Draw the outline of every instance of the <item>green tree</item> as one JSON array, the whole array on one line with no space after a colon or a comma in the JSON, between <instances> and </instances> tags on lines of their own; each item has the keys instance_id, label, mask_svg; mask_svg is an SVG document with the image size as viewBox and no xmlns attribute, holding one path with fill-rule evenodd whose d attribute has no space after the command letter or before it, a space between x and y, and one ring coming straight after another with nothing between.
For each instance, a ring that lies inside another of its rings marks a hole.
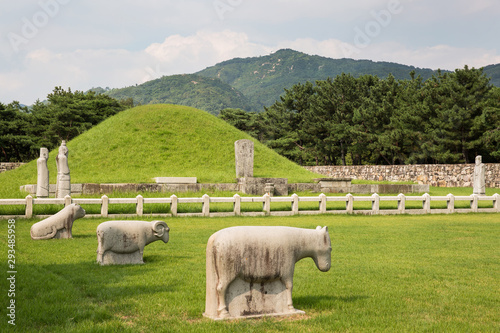
<instances>
[{"instance_id":1,"label":"green tree","mask_svg":"<svg viewBox=\"0 0 500 333\"><path fill-rule=\"evenodd\" d=\"M424 99L424 108L428 109L429 121L430 125L427 132L427 141L425 146L430 153L433 160L439 163L457 163L461 162L470 163L480 149L482 135L487 126L482 115L488 103L488 97L492 86L481 69L470 69L466 65L463 69L458 69L452 73L439 74L427 81L423 89Z\"/></svg>"},{"instance_id":2,"label":"green tree","mask_svg":"<svg viewBox=\"0 0 500 333\"><path fill-rule=\"evenodd\" d=\"M52 93L47 96L48 102L46 105L37 101L33 109L33 114L34 128L33 135L41 138L40 141L46 144L49 149L56 147L62 140L70 140L105 119L125 109L118 101L106 95L98 94L92 91L86 93L79 91L72 92L71 89L65 90L60 87L56 87Z\"/></svg>"},{"instance_id":3,"label":"green tree","mask_svg":"<svg viewBox=\"0 0 500 333\"><path fill-rule=\"evenodd\" d=\"M311 103L311 99L314 93L313 83L307 82L304 84L296 84L290 89L285 89L285 94L280 97L280 101L265 109L265 114L263 115L262 128L263 136L267 145L282 155L299 164L306 164L312 160L317 158L317 151L307 126L308 126L307 119L310 113Z\"/></svg>"},{"instance_id":4,"label":"green tree","mask_svg":"<svg viewBox=\"0 0 500 333\"><path fill-rule=\"evenodd\" d=\"M335 164L337 157L340 156L341 165L346 165L346 159L347 153L355 138L355 132L353 120L354 113L360 105L362 100L358 95L359 89L359 81L351 75L343 74L332 80L329 78L326 80L316 82L315 92L310 110L306 118L307 124L306 128L310 135L314 140L315 145L323 155L325 164Z\"/></svg>"},{"instance_id":5,"label":"green tree","mask_svg":"<svg viewBox=\"0 0 500 333\"><path fill-rule=\"evenodd\" d=\"M500 161L500 88L495 87L491 89L488 98L488 103L484 110L479 123L484 123L486 128L481 138L482 150L481 154L484 162L496 162Z\"/></svg>"},{"instance_id":6,"label":"green tree","mask_svg":"<svg viewBox=\"0 0 500 333\"><path fill-rule=\"evenodd\" d=\"M225 108L219 113L218 117L230 124L236 128L247 133L253 137L259 140L263 140L262 127L262 114L254 112L249 112L239 109Z\"/></svg>"},{"instance_id":7,"label":"green tree","mask_svg":"<svg viewBox=\"0 0 500 333\"><path fill-rule=\"evenodd\" d=\"M17 100L7 105L0 103L0 146L1 152L0 157L0 161L5 162L26 161L33 155L36 149L34 140L26 132L29 127L29 115L27 107L22 107Z\"/></svg>"}]
</instances>

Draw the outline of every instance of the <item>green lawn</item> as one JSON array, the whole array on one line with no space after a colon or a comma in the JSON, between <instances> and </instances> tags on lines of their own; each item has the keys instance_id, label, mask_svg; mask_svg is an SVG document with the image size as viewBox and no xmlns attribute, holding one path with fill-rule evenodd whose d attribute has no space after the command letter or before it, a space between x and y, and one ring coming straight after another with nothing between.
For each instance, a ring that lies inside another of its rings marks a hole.
<instances>
[{"instance_id":1,"label":"green lawn","mask_svg":"<svg viewBox=\"0 0 500 333\"><path fill-rule=\"evenodd\" d=\"M169 244L156 242L147 246L144 253L145 265L102 267L95 263L97 243L95 232L97 225L106 219L79 219L74 223L72 240L31 241L29 234L30 226L38 220L16 220L16 328L10 327L6 314L8 282L5 278L0 280L2 295L0 331L5 332L7 328L21 332L112 332L119 331L142 332L164 331L173 332L329 332L420 332L424 331L455 332L491 332L500 330L500 214L456 214L452 215L396 216L371 216L327 215L292 217L233 218L170 218L165 220L171 229ZM203 317L205 297L205 247L210 235L223 228L238 225L283 225L310 228L327 225L332 239L332 269L323 274L308 257L296 264L293 297L295 307L305 311L306 315L284 318L214 322ZM7 277L7 221L3 220L0 232L0 240L5 251L3 266Z\"/></svg>"}]
</instances>

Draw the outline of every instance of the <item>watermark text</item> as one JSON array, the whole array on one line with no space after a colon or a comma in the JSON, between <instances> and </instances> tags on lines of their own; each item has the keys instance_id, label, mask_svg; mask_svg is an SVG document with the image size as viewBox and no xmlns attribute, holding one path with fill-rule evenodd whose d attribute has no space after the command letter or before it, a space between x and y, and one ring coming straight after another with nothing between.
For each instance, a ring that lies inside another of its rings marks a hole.
<instances>
[{"instance_id":1,"label":"watermark text","mask_svg":"<svg viewBox=\"0 0 500 333\"><path fill-rule=\"evenodd\" d=\"M34 13L31 17L22 17L21 19L22 25L19 33L14 32L10 32L7 37L13 50L17 53L22 45L27 44L37 36L40 30L47 26L51 19L53 19L59 13L61 6L67 4L72 0L41 0L38 2L39 10Z\"/></svg>"},{"instance_id":2,"label":"watermark text","mask_svg":"<svg viewBox=\"0 0 500 333\"><path fill-rule=\"evenodd\" d=\"M9 219L8 222L8 254L7 258L8 262L7 279L9 282L9 288L7 294L9 302L8 301L7 311L8 323L15 326L16 315L16 278L17 270L16 272L15 248L16 244L15 231L15 219Z\"/></svg>"}]
</instances>

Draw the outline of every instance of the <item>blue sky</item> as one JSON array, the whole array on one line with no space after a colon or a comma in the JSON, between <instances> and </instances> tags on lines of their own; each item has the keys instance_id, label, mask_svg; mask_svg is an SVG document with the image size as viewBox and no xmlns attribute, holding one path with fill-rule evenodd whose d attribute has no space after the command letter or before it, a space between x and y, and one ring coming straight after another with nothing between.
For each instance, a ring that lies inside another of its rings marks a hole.
<instances>
[{"instance_id":1,"label":"blue sky","mask_svg":"<svg viewBox=\"0 0 500 333\"><path fill-rule=\"evenodd\" d=\"M376 61L387 61L427 68L452 70L467 65L477 68L500 62L500 1L496 0L272 0L143 0L139 1L53 0L4 1L0 18L0 102L9 103L14 100L30 105L37 99L44 100L56 85L82 91L96 86L118 88L138 84L165 75L192 73L231 58L267 55L282 48L290 48L307 53L334 58L370 59Z\"/></svg>"}]
</instances>

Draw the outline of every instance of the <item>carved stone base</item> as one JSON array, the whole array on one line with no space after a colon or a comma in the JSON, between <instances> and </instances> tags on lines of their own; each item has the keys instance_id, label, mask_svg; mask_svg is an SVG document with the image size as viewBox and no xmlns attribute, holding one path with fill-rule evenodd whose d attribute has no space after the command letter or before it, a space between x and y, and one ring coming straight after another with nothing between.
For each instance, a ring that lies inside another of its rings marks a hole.
<instances>
[{"instance_id":1,"label":"carved stone base","mask_svg":"<svg viewBox=\"0 0 500 333\"><path fill-rule=\"evenodd\" d=\"M72 234L71 230L68 230L65 228L58 230L53 238L56 239L67 239L72 238Z\"/></svg>"},{"instance_id":2,"label":"carved stone base","mask_svg":"<svg viewBox=\"0 0 500 333\"><path fill-rule=\"evenodd\" d=\"M289 311L287 304L286 289L281 280L277 280L268 282L256 283L247 282L237 277L230 285L226 293L226 303L228 306L229 317L220 317L216 308L207 308L204 316L215 320L249 318L255 318L267 316L285 316L306 313L303 311L297 310ZM216 291L210 295L216 297ZM217 305L216 298L212 304Z\"/></svg>"},{"instance_id":3,"label":"carved stone base","mask_svg":"<svg viewBox=\"0 0 500 333\"><path fill-rule=\"evenodd\" d=\"M99 261L99 254L97 257L97 261L102 265L115 265L136 264L144 264L143 258L139 251L131 253L117 253L110 251L106 251L103 256L102 262Z\"/></svg>"}]
</instances>

